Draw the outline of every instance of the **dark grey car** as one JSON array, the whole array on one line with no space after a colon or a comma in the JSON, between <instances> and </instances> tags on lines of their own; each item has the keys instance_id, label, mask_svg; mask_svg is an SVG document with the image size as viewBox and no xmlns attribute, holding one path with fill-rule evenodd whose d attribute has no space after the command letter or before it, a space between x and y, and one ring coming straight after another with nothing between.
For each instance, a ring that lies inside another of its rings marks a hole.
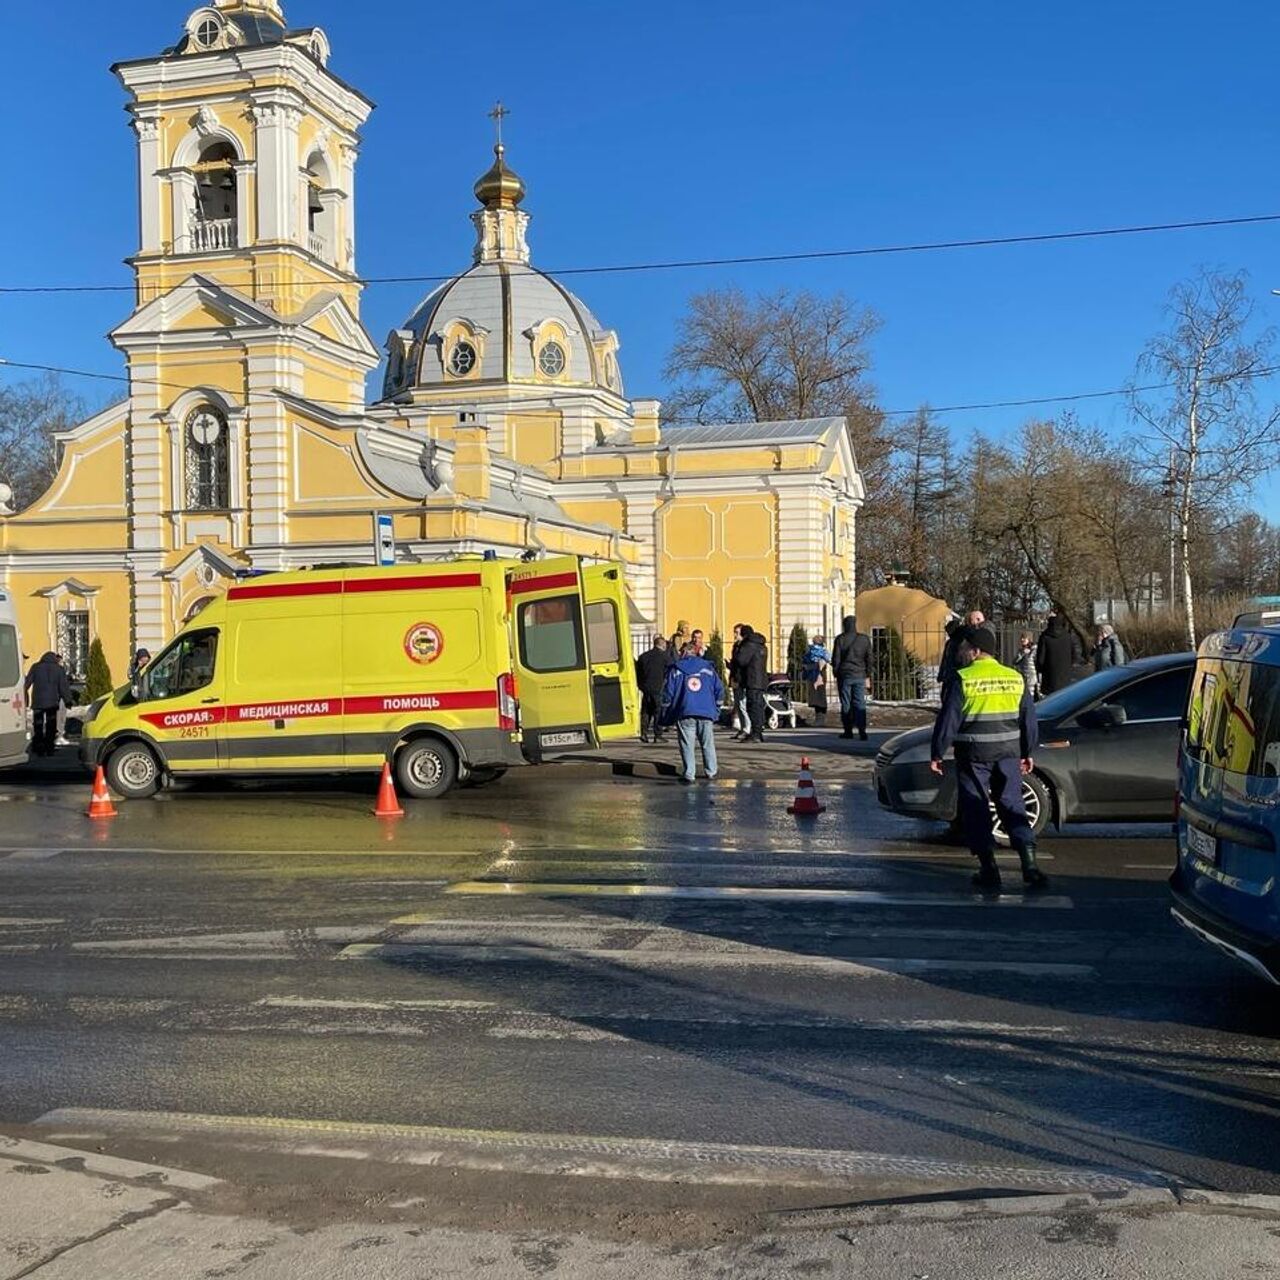
<instances>
[{"instance_id":1,"label":"dark grey car","mask_svg":"<svg viewBox=\"0 0 1280 1280\"><path fill-rule=\"evenodd\" d=\"M1096 673L1038 703L1039 730L1034 773L1024 780L1024 796L1037 833L1050 823L1172 820L1177 782L1177 751L1196 655L1188 653L1144 659ZM929 770L931 730L920 728L896 736L885 743L876 756L874 779L880 805L902 815L953 822L957 811L955 770L949 758L941 780Z\"/></svg>"}]
</instances>

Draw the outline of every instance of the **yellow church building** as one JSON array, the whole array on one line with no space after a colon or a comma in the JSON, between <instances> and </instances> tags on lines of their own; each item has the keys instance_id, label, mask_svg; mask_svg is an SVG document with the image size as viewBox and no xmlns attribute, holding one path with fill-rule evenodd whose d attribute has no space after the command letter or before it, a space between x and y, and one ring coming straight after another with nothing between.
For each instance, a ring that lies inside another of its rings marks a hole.
<instances>
[{"instance_id":1,"label":"yellow church building","mask_svg":"<svg viewBox=\"0 0 1280 1280\"><path fill-rule=\"evenodd\" d=\"M117 64L137 139L140 244L130 261L136 275L136 309L109 337L128 362L128 397L60 436L61 466L51 488L27 510L12 512L0 483L0 585L16 596L27 653L56 649L78 670L97 635L117 676L136 646L158 651L199 603L239 576L318 564L372 562L375 513L393 517L397 560L409 564L472 554L572 554L625 561L637 628L672 631L680 618L711 632L745 620L766 634L776 659L794 622L831 633L853 602L855 522L864 491L844 419L663 426L658 401L625 396L618 340L572 292L531 264L524 183L508 166L500 143L492 166L475 185L473 264L432 292L388 340L382 394L367 404L366 379L384 360L360 322L361 281L356 269L355 163L372 102L329 71L330 45L322 29L289 29L278 0L216 0L188 17L177 43L157 56Z\"/></svg>"}]
</instances>

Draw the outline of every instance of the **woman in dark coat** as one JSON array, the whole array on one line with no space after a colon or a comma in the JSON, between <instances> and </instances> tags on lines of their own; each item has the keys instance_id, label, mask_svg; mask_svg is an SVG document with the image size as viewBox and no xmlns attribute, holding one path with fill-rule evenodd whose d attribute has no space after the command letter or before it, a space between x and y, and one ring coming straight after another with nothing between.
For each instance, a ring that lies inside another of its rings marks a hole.
<instances>
[{"instance_id":1,"label":"woman in dark coat","mask_svg":"<svg viewBox=\"0 0 1280 1280\"><path fill-rule=\"evenodd\" d=\"M1064 618L1054 612L1049 616L1046 627L1039 637L1036 653L1036 669L1040 677L1040 696L1046 696L1069 685L1074 677L1074 669L1083 659L1083 650L1079 637Z\"/></svg>"}]
</instances>

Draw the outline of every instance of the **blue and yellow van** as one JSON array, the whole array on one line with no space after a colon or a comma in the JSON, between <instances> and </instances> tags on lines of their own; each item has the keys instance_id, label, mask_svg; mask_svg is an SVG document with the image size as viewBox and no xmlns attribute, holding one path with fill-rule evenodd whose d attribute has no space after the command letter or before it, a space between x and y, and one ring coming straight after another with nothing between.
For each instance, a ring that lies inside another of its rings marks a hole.
<instances>
[{"instance_id":1,"label":"blue and yellow van","mask_svg":"<svg viewBox=\"0 0 1280 1280\"><path fill-rule=\"evenodd\" d=\"M1280 763L1280 626L1239 626L1207 638L1201 646L1192 685L1180 766L1180 801L1177 821L1178 863L1171 881L1174 918L1196 935L1274 983L1280 984Z\"/></svg>"}]
</instances>

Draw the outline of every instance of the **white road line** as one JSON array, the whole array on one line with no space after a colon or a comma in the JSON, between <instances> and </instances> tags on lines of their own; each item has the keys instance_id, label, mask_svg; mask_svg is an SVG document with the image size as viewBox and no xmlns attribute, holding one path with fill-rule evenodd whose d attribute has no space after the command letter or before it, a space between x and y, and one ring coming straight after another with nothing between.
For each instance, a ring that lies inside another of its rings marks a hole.
<instances>
[{"instance_id":1,"label":"white road line","mask_svg":"<svg viewBox=\"0 0 1280 1280\"><path fill-rule=\"evenodd\" d=\"M874 978L940 972L1007 973L1031 976L1086 978L1097 976L1095 966L1082 964L892 957L859 957L855 959L805 955L756 947L733 951L652 951L565 947L549 953L546 948L528 945L423 945L374 942L348 945L334 959L349 961L403 960L412 958L498 962L535 961L566 964L575 959L601 961L621 968L784 968L834 973L853 978Z\"/></svg>"},{"instance_id":2,"label":"white road line","mask_svg":"<svg viewBox=\"0 0 1280 1280\"><path fill-rule=\"evenodd\" d=\"M47 860L61 855L65 850L60 848L54 849L17 849L5 855L4 860L11 861L32 861Z\"/></svg>"},{"instance_id":3,"label":"white road line","mask_svg":"<svg viewBox=\"0 0 1280 1280\"><path fill-rule=\"evenodd\" d=\"M1165 862L1156 864L1124 864L1124 869L1129 870L1147 870L1162 871L1170 874L1174 869L1171 862Z\"/></svg>"},{"instance_id":4,"label":"white road line","mask_svg":"<svg viewBox=\"0 0 1280 1280\"><path fill-rule=\"evenodd\" d=\"M722 1184L838 1185L871 1176L974 1185L1105 1191L1165 1185L1161 1176L1149 1170L1096 1167L990 1165L858 1151L666 1140L662 1138L507 1132L434 1127L67 1108L47 1112L34 1123L56 1139L66 1129L82 1140L87 1133L173 1138L210 1138L249 1150L270 1150L344 1158L507 1172Z\"/></svg>"},{"instance_id":5,"label":"white road line","mask_svg":"<svg viewBox=\"0 0 1280 1280\"><path fill-rule=\"evenodd\" d=\"M0 928L15 928L20 929L64 924L65 920L61 918L39 918L5 917L0 916Z\"/></svg>"},{"instance_id":6,"label":"white road line","mask_svg":"<svg viewBox=\"0 0 1280 1280\"><path fill-rule=\"evenodd\" d=\"M308 1010L322 1010L401 1011L443 1011L488 1010L502 1008L497 1002L461 999L388 1000L330 999L301 996L264 997L255 1002L256 1007Z\"/></svg>"},{"instance_id":7,"label":"white road line","mask_svg":"<svg viewBox=\"0 0 1280 1280\"><path fill-rule=\"evenodd\" d=\"M445 892L451 895L479 896L585 897L617 898L636 897L678 898L701 900L742 899L812 902L830 901L848 905L888 906L914 906L922 908L957 907L1019 906L1046 909L1070 909L1075 904L1065 896L961 893L948 894L923 892L897 894L867 890L733 886L699 886L646 883L577 883L510 881L465 881L451 884Z\"/></svg>"}]
</instances>

